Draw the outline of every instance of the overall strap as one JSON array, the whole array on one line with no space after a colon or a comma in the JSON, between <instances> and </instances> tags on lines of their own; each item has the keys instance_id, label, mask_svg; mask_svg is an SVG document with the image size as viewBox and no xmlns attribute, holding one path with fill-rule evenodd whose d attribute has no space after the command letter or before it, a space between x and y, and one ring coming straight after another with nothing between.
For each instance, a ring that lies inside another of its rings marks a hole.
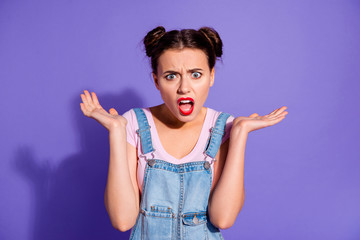
<instances>
[{"instance_id":1,"label":"overall strap","mask_svg":"<svg viewBox=\"0 0 360 240\"><path fill-rule=\"evenodd\" d=\"M151 134L150 130L150 126L148 123L148 121L144 112L141 108L135 108L133 109L136 115L139 127L138 131L137 129L136 131L140 138L142 151L144 155L146 154L154 151L154 149L152 145Z\"/></svg>"},{"instance_id":2,"label":"overall strap","mask_svg":"<svg viewBox=\"0 0 360 240\"><path fill-rule=\"evenodd\" d=\"M225 127L227 119L231 116L227 113L221 113L218 117L216 121L215 127L212 127L211 130L210 136L206 145L206 147L204 153L213 159L214 159L218 151L221 144L222 138L225 132Z\"/></svg>"}]
</instances>

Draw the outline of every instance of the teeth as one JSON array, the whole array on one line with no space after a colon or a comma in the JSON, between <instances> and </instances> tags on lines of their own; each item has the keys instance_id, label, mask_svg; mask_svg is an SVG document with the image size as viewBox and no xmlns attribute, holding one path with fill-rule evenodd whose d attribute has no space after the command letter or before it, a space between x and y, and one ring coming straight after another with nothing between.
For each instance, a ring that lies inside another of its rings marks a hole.
<instances>
[{"instance_id":1,"label":"teeth","mask_svg":"<svg viewBox=\"0 0 360 240\"><path fill-rule=\"evenodd\" d=\"M190 103L192 102L190 100L183 100L179 102L183 104Z\"/></svg>"}]
</instances>

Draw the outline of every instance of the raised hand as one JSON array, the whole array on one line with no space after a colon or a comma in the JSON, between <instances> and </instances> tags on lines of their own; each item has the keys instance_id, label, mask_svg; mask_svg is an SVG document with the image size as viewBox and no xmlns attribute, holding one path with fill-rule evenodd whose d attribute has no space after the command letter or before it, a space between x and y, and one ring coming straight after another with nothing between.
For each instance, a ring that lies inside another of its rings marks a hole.
<instances>
[{"instance_id":1,"label":"raised hand","mask_svg":"<svg viewBox=\"0 0 360 240\"><path fill-rule=\"evenodd\" d=\"M232 129L241 128L248 132L249 132L263 128L274 125L278 123L283 120L288 113L289 112L285 111L288 107L284 106L283 107L276 109L272 112L266 115L262 116L260 116L256 113L251 114L249 117L238 117L234 119Z\"/></svg>"},{"instance_id":2,"label":"raised hand","mask_svg":"<svg viewBox=\"0 0 360 240\"><path fill-rule=\"evenodd\" d=\"M95 93L91 91L91 96L90 93L86 90L84 90L84 94L81 94L82 103L80 103L80 105L81 109L85 116L92 118L99 122L102 125L109 131L113 130L114 129L125 127L127 123L126 119L120 115L118 113L114 108L109 109L109 113L101 106Z\"/></svg>"}]
</instances>

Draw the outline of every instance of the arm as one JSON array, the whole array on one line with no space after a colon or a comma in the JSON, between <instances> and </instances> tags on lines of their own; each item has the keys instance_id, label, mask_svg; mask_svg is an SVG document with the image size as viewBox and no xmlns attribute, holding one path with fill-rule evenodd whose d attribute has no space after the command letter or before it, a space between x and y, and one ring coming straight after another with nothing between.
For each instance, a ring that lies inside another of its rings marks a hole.
<instances>
[{"instance_id":1,"label":"arm","mask_svg":"<svg viewBox=\"0 0 360 240\"><path fill-rule=\"evenodd\" d=\"M219 160L218 170L215 177L216 179L215 186L209 199L209 211L210 221L219 228L224 229L231 227L234 223L243 206L245 200L244 177L244 163L245 149L248 133L252 131L276 124L283 120L287 112L285 111L286 107L285 106L275 110L271 113L264 116L260 116L255 113L247 117L239 117L234 119L232 129L230 135L230 140L226 141L221 147L217 157Z\"/></svg>"},{"instance_id":2,"label":"arm","mask_svg":"<svg viewBox=\"0 0 360 240\"><path fill-rule=\"evenodd\" d=\"M218 154L219 165L224 165L218 167L217 174L219 178L215 186L209 201L209 211L210 221L217 227L223 229L231 227L235 221L237 216L241 210L245 200L244 175L244 161L245 147L248 133L242 129L236 133L238 134L233 134L233 129L229 138L221 147Z\"/></svg>"},{"instance_id":3,"label":"arm","mask_svg":"<svg viewBox=\"0 0 360 240\"><path fill-rule=\"evenodd\" d=\"M81 109L85 116L95 119L109 131L110 156L109 163L108 176L104 199L106 209L109 215L112 225L117 229L121 231L127 231L135 224L139 209L139 192L136 177L136 171L137 163L136 148L127 143L126 129L127 121L123 116L119 115L115 109L111 108L108 112L101 107L95 93L93 91L91 97L89 92L85 90L81 96L83 103L80 104Z\"/></svg>"},{"instance_id":4,"label":"arm","mask_svg":"<svg viewBox=\"0 0 360 240\"><path fill-rule=\"evenodd\" d=\"M136 221L137 216L139 212L139 192L136 179L136 149L126 141L126 130L124 128L109 132L110 156L107 182L104 199L105 201L105 206L110 218L113 227L121 231L126 231L133 227Z\"/></svg>"}]
</instances>

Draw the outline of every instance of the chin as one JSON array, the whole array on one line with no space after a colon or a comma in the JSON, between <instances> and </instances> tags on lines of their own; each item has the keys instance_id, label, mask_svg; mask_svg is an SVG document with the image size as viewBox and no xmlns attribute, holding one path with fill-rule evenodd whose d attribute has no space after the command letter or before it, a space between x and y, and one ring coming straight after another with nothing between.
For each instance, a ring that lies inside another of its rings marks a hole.
<instances>
[{"instance_id":1,"label":"chin","mask_svg":"<svg viewBox=\"0 0 360 240\"><path fill-rule=\"evenodd\" d=\"M190 122L196 119L198 115L199 115L201 111L200 110L196 110L194 109L190 114L186 115L182 113L179 110L178 113L178 117L179 115L178 119L183 122Z\"/></svg>"},{"instance_id":2,"label":"chin","mask_svg":"<svg viewBox=\"0 0 360 240\"><path fill-rule=\"evenodd\" d=\"M193 121L195 118L194 116L180 116L178 119L179 121L184 122L184 123Z\"/></svg>"}]
</instances>

